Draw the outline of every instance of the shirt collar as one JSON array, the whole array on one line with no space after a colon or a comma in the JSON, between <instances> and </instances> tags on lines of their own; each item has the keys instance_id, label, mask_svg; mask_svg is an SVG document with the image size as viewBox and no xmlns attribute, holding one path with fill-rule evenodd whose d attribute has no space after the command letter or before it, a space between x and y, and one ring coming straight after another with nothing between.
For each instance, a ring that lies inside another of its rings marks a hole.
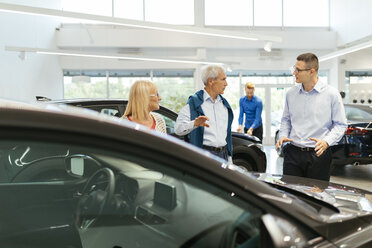
<instances>
[{"instance_id":1,"label":"shirt collar","mask_svg":"<svg viewBox=\"0 0 372 248\"><path fill-rule=\"evenodd\" d=\"M202 91L204 91L203 98L204 101L207 101L209 99L212 103L213 101L211 97L205 89ZM222 100L219 94L218 96L217 94L216 101L220 101Z\"/></svg>"},{"instance_id":2,"label":"shirt collar","mask_svg":"<svg viewBox=\"0 0 372 248\"><path fill-rule=\"evenodd\" d=\"M326 86L326 84L318 79L318 80L314 87L310 92L314 91L318 92L318 93L323 91ZM299 91L303 93L307 93L306 92L303 87L303 86L302 82L299 87Z\"/></svg>"}]
</instances>

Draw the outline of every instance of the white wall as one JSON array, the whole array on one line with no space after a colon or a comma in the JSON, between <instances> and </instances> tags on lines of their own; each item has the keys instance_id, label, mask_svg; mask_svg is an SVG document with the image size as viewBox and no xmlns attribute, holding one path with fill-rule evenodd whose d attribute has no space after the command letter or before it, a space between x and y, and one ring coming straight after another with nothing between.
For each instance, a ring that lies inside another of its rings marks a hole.
<instances>
[{"instance_id":1,"label":"white wall","mask_svg":"<svg viewBox=\"0 0 372 248\"><path fill-rule=\"evenodd\" d=\"M1 74L0 83L0 97L3 98L25 101L34 101L36 95L41 95L53 98L61 98L63 93L62 72L58 57L32 54L26 54L26 58L22 60L18 58L18 53L3 50L5 46L17 46L32 47L55 48L55 28L59 26L59 21L52 18L36 16L28 16L19 14L0 12L0 70ZM60 0L55 0L41 1L32 1L33 6L52 8L60 8ZM14 4L27 5L31 1L12 1L0 1L4 3L8 2Z\"/></svg>"},{"instance_id":2,"label":"white wall","mask_svg":"<svg viewBox=\"0 0 372 248\"><path fill-rule=\"evenodd\" d=\"M349 43L365 38L372 35L372 17L371 13L372 7L372 0L331 0L331 19L330 24L332 30L338 32L338 39L337 46L342 46Z\"/></svg>"}]
</instances>

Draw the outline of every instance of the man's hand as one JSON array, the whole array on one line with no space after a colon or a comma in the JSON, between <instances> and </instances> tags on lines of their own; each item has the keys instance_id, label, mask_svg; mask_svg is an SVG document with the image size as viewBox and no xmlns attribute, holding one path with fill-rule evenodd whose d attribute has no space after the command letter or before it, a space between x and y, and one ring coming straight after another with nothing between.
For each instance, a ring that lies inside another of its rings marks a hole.
<instances>
[{"instance_id":1,"label":"man's hand","mask_svg":"<svg viewBox=\"0 0 372 248\"><path fill-rule=\"evenodd\" d=\"M281 147L284 142L293 142L293 140L283 136L284 137L282 137L277 141L276 146L276 150L277 150Z\"/></svg>"},{"instance_id":2,"label":"man's hand","mask_svg":"<svg viewBox=\"0 0 372 248\"><path fill-rule=\"evenodd\" d=\"M243 128L242 130L242 125L239 125L237 129L237 132L242 132Z\"/></svg>"},{"instance_id":3,"label":"man's hand","mask_svg":"<svg viewBox=\"0 0 372 248\"><path fill-rule=\"evenodd\" d=\"M247 131L248 136L249 135L252 135L253 133L253 128L249 128Z\"/></svg>"},{"instance_id":4,"label":"man's hand","mask_svg":"<svg viewBox=\"0 0 372 248\"><path fill-rule=\"evenodd\" d=\"M313 138L308 138L311 140L317 143L315 145L315 150L316 154L318 157L322 155L325 150L329 147L328 143L324 140Z\"/></svg>"},{"instance_id":5,"label":"man's hand","mask_svg":"<svg viewBox=\"0 0 372 248\"><path fill-rule=\"evenodd\" d=\"M208 126L210 125L205 122L209 120L210 119L206 116L198 116L194 121L194 126L201 126L210 127Z\"/></svg>"}]
</instances>

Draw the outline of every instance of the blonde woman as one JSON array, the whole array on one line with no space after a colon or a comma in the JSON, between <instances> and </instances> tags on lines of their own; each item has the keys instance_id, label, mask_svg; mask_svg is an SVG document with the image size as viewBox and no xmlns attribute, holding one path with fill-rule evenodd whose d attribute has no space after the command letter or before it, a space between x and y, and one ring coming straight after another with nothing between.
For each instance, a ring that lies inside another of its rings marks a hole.
<instances>
[{"instance_id":1,"label":"blonde woman","mask_svg":"<svg viewBox=\"0 0 372 248\"><path fill-rule=\"evenodd\" d=\"M164 119L159 114L151 112L160 108L159 103L162 99L158 92L157 86L153 82L143 80L135 81L130 90L129 100L123 118L138 123L147 127L166 134L166 127Z\"/></svg>"}]
</instances>

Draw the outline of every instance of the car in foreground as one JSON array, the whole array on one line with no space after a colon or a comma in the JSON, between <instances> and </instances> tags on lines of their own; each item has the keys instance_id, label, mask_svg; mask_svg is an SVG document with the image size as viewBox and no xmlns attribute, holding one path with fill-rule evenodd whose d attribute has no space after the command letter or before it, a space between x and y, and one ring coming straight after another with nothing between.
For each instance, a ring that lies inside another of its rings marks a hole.
<instances>
[{"instance_id":1,"label":"car in foreground","mask_svg":"<svg viewBox=\"0 0 372 248\"><path fill-rule=\"evenodd\" d=\"M122 119L114 118L91 111L54 105L36 106L0 101L0 196L0 247L62 247L66 248L145 247L296 247L372 247L372 213L371 192L326 182L288 176L261 174L252 174L205 151L168 135L163 135Z\"/></svg>"},{"instance_id":2,"label":"car in foreground","mask_svg":"<svg viewBox=\"0 0 372 248\"><path fill-rule=\"evenodd\" d=\"M332 151L332 167L340 165L355 164L353 165L368 164L372 164L372 105L354 104L344 104L345 112L347 120L348 126L343 137L336 145L331 147ZM275 144L279 138L279 130L276 130L275 141ZM282 149L278 149L278 154L281 158L283 156Z\"/></svg>"},{"instance_id":3,"label":"car in foreground","mask_svg":"<svg viewBox=\"0 0 372 248\"><path fill-rule=\"evenodd\" d=\"M264 172L266 171L267 162L266 157L259 139L257 137L237 132L232 132L233 158L234 164L241 166L249 171ZM127 100L121 99L71 99L69 100L57 100L51 101L47 100L47 102L57 104L65 104L80 107L91 109L103 113L119 117L123 116L127 104ZM183 138L176 135L174 131L174 127L178 114L171 110L162 106L161 105L160 110L156 111L162 115L166 123L167 129L167 133L178 138L183 139Z\"/></svg>"}]
</instances>

